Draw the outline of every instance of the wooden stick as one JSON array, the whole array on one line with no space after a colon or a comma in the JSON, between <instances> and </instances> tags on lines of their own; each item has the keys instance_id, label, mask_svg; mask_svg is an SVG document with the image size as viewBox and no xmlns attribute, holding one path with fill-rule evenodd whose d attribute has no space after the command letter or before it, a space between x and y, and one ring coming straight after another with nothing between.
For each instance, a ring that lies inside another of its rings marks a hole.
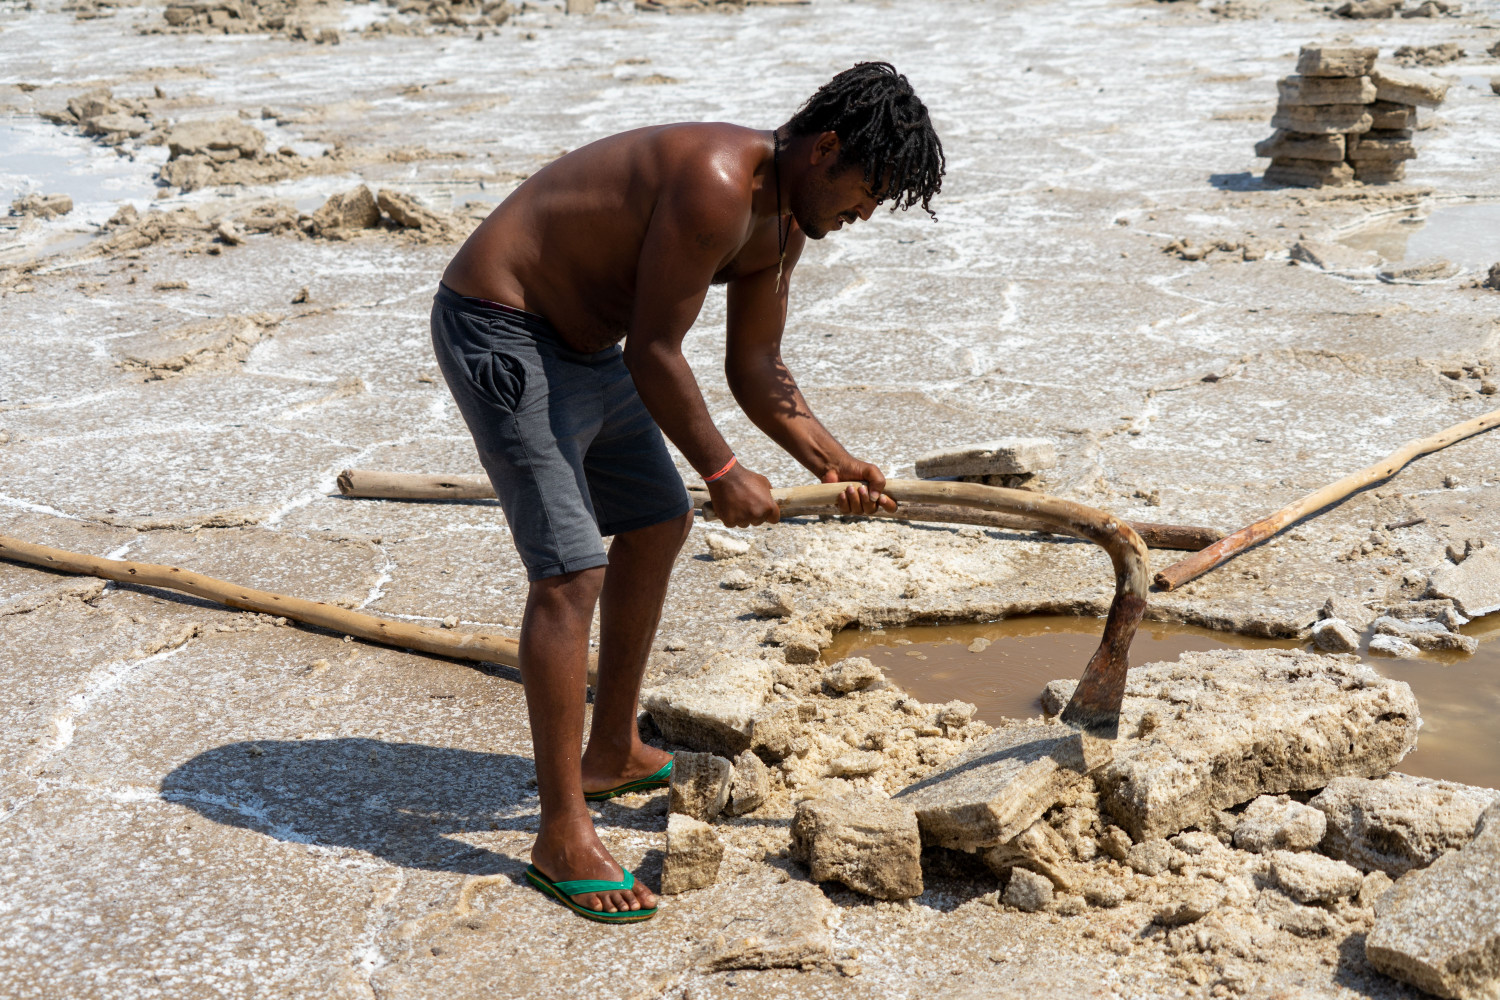
<instances>
[{"instance_id":1,"label":"wooden stick","mask_svg":"<svg viewBox=\"0 0 1500 1000\"><path fill-rule=\"evenodd\" d=\"M1270 515L1227 536L1206 548L1163 569L1155 577L1156 585L1169 592L1202 575L1243 551L1271 537L1293 522L1347 497L1358 490L1392 476L1414 459L1500 425L1500 409L1448 428L1432 436L1411 441L1379 462L1343 478L1282 508Z\"/></svg>"},{"instance_id":2,"label":"wooden stick","mask_svg":"<svg viewBox=\"0 0 1500 1000\"><path fill-rule=\"evenodd\" d=\"M390 620L327 604L244 587L172 566L106 559L30 543L0 534L0 557L62 572L94 576L110 580L182 592L242 610L274 615L362 638L375 643L467 660L519 667L517 639L485 633L464 633Z\"/></svg>"},{"instance_id":3,"label":"wooden stick","mask_svg":"<svg viewBox=\"0 0 1500 1000\"><path fill-rule=\"evenodd\" d=\"M478 475L442 476L348 469L339 474L338 487L344 496L380 499L427 499L450 500L492 499L496 495L486 476ZM953 505L912 504L892 513L880 511L874 516L894 520L965 524L1016 530L1073 533L1031 518L998 512L974 510ZM1212 528L1140 522L1128 522L1149 548L1198 551L1223 537L1223 532ZM819 507L815 509L783 508L783 517L827 513L826 509ZM700 487L688 487L699 509L707 500L707 492Z\"/></svg>"}]
</instances>

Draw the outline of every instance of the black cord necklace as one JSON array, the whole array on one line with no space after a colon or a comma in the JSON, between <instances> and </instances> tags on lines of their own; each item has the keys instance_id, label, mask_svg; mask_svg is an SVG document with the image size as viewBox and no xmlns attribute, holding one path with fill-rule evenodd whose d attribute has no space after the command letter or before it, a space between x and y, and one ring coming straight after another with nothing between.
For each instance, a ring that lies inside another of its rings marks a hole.
<instances>
[{"instance_id":1,"label":"black cord necklace","mask_svg":"<svg viewBox=\"0 0 1500 1000\"><path fill-rule=\"evenodd\" d=\"M775 289L779 292L783 271L786 247L790 233L790 223L786 227L785 235L782 226L782 202L779 179L779 130L773 130L773 173L775 184L777 204L777 213L776 220L779 257L778 262L778 269Z\"/></svg>"}]
</instances>

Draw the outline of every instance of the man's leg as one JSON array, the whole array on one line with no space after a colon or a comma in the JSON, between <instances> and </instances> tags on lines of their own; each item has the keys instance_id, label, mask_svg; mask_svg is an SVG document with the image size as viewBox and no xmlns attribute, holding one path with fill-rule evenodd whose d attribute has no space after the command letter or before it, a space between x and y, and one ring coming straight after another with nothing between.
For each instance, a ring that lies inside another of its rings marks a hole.
<instances>
[{"instance_id":1,"label":"man's leg","mask_svg":"<svg viewBox=\"0 0 1500 1000\"><path fill-rule=\"evenodd\" d=\"M693 517L691 510L683 516L615 536L610 548L600 602L600 648L597 683L589 742L582 759L582 786L585 791L598 791L653 774L666 763L670 755L641 742L637 725L638 698L645 666L659 622L671 570L690 529Z\"/></svg>"},{"instance_id":2,"label":"man's leg","mask_svg":"<svg viewBox=\"0 0 1500 1000\"><path fill-rule=\"evenodd\" d=\"M585 705L588 641L595 605L605 580L604 566L539 580L531 584L520 639L520 661L531 726L541 815L540 829L532 850L532 861L543 874L555 881L582 879L620 880L623 872L597 837L583 794L580 759ZM581 906L612 912L655 906L655 896L638 881L633 890L583 894L573 897Z\"/></svg>"}]
</instances>

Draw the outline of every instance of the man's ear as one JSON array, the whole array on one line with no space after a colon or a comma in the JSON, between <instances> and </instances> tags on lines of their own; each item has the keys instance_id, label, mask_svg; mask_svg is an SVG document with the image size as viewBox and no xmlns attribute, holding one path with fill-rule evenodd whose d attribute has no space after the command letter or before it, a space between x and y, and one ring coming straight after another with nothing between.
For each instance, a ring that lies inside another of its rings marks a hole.
<instances>
[{"instance_id":1,"label":"man's ear","mask_svg":"<svg viewBox=\"0 0 1500 1000\"><path fill-rule=\"evenodd\" d=\"M827 131L820 134L813 145L810 161L812 165L819 165L831 158L837 158L841 148L841 144L838 134L833 131Z\"/></svg>"}]
</instances>

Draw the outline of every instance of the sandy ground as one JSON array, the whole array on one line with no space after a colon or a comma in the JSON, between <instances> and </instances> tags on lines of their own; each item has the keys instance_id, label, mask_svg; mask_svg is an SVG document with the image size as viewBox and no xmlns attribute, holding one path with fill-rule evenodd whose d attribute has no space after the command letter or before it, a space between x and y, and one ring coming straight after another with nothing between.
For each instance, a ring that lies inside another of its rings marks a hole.
<instances>
[{"instance_id":1,"label":"sandy ground","mask_svg":"<svg viewBox=\"0 0 1500 1000\"><path fill-rule=\"evenodd\" d=\"M607 132L664 120L720 119L769 128L834 71L862 58L892 58L929 104L949 154L939 222L886 213L809 249L797 273L785 354L817 412L854 451L903 476L926 449L1005 435L1049 436L1063 455L1047 489L1135 518L1233 527L1427 433L1495 408L1462 365L1500 377L1500 297L1469 270L1431 283L1386 283L1288 261L1288 248L1410 214L1500 198L1500 98L1490 95L1500 4L1470 2L1463 17L1344 23L1308 2L841 3L669 16L604 5L588 18L532 3L503 27L368 38L351 29L399 14L371 3L309 7L309 23L344 27L338 46L269 35L159 34L161 6L0 5L0 174L15 192L73 193L71 214L0 233L0 532L96 554L158 562L432 625L444 618L514 635L525 581L497 506L350 501L331 495L340 468L477 472L471 446L427 348L427 303L452 244L375 230L344 241L261 234L229 246L202 232L112 251L95 232L122 204L232 217L274 198L307 210L360 182L413 194L463 223L553 156ZM168 595L0 565L0 992L8 997L921 996L1408 995L1369 968L1354 937L1310 939L1263 952L1240 977L1190 979L1136 906L1063 918L989 906L995 877L938 857L916 901L876 904L834 886L821 890L785 859L787 814L735 819L721 884L671 900L642 927L600 928L570 917L520 880L536 818L528 733L517 675L373 647ZM1151 607L1150 615L1266 635L1296 635L1332 593L1393 602L1417 594L1448 543L1500 535L1500 437L1458 444ZM760 575L786 560L848 558L838 615L871 624L1103 606L1109 567L1097 550L1020 534L806 522L747 532ZM1262 189L1253 150L1300 44L1344 38L1382 47L1457 41L1472 55L1436 70L1456 80L1400 186L1316 191ZM99 86L149 103L157 120L242 114L301 157L334 161L279 183L153 195L165 148L143 144L128 158L36 115ZM682 672L718 649L756 650L768 628L694 533L680 562L653 672ZM806 476L749 427L722 383L723 295L713 294L687 346L716 418L747 464L790 486ZM742 935L774 937L831 926L835 960L800 969L709 971L702 958ZM600 808L600 830L618 859L653 883L660 870L666 805L661 793ZM1162 249L1181 237L1258 246L1190 262ZM1371 529L1425 517L1363 553Z\"/></svg>"}]
</instances>

